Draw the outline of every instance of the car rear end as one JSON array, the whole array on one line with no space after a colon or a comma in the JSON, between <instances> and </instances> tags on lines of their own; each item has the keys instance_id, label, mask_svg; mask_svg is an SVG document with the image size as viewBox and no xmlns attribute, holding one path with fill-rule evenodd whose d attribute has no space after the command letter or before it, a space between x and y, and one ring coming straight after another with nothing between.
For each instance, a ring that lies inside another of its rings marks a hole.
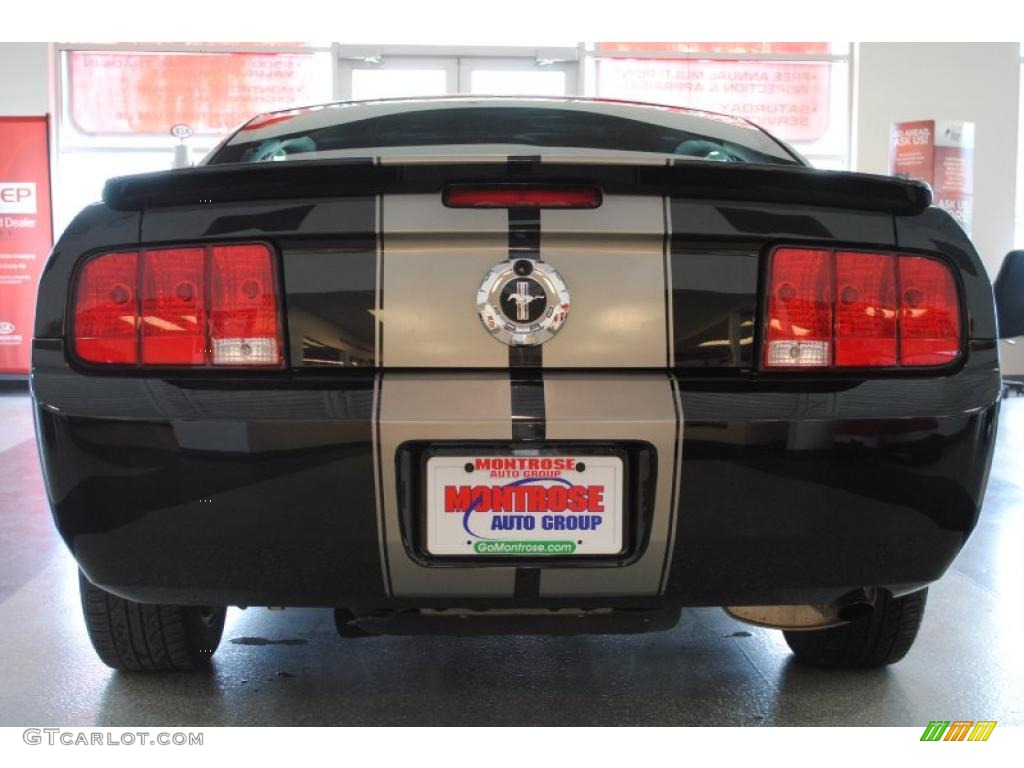
<instances>
[{"instance_id":1,"label":"car rear end","mask_svg":"<svg viewBox=\"0 0 1024 768\"><path fill-rule=\"evenodd\" d=\"M813 171L792 160L721 163L560 147L498 156L491 145L476 153L382 151L370 158L327 156L262 163L232 162L111 182L102 202L80 213L56 246L41 281L32 378L41 454L56 522L90 583L123 598L148 604L333 606L381 626L453 612L585 612L604 630L677 613L680 606L834 605L852 595L909 594L941 576L976 523L987 477L998 410L999 374L990 283L971 243L947 214L929 206L927 188L893 179ZM288 141L270 133L247 144L289 154ZM251 131L278 131L266 118Z\"/></svg>"}]
</instances>

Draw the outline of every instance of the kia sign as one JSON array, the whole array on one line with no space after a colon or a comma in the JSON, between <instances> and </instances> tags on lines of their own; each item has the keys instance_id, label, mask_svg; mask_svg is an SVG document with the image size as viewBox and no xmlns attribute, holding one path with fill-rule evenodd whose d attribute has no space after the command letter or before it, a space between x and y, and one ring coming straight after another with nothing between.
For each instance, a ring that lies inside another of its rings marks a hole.
<instances>
[{"instance_id":1,"label":"kia sign","mask_svg":"<svg viewBox=\"0 0 1024 768\"><path fill-rule=\"evenodd\" d=\"M52 236L47 117L0 117L0 375L26 375L30 369L35 303L39 277L52 244Z\"/></svg>"}]
</instances>

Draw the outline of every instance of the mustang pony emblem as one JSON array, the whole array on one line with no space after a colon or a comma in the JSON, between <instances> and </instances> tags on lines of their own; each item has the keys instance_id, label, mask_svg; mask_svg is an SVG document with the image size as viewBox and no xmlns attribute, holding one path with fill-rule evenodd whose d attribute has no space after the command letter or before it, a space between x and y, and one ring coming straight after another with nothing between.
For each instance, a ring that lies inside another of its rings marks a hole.
<instances>
[{"instance_id":1,"label":"mustang pony emblem","mask_svg":"<svg viewBox=\"0 0 1024 768\"><path fill-rule=\"evenodd\" d=\"M526 281L516 281L516 293L509 295L508 300L516 304L517 318L518 321L525 321L529 319L529 304L533 301L543 298L541 295L531 295L529 292L529 283Z\"/></svg>"},{"instance_id":2,"label":"mustang pony emblem","mask_svg":"<svg viewBox=\"0 0 1024 768\"><path fill-rule=\"evenodd\" d=\"M569 293L564 281L556 270L546 263L529 259L519 259L498 264L485 275L477 294L477 309L484 328L499 341L512 346L536 345L544 343L558 332L567 319L570 300Z\"/></svg>"}]
</instances>

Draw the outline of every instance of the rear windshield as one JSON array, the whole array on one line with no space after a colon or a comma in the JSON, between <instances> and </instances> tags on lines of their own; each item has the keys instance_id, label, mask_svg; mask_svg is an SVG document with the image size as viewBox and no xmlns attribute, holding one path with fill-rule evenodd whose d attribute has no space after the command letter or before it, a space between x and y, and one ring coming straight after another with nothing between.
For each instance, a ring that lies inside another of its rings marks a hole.
<instances>
[{"instance_id":1,"label":"rear windshield","mask_svg":"<svg viewBox=\"0 0 1024 768\"><path fill-rule=\"evenodd\" d=\"M699 132L597 112L551 108L513 107L479 107L471 108L442 108L394 113L287 132L297 126L287 119L274 123L273 130L261 127L258 138L246 141L244 129L210 157L209 164L258 162L272 160L303 159L315 153L396 147L471 145L512 145L654 153L710 161L791 165L800 164L782 145L757 129L729 131L731 139L715 135L716 122L712 119L689 120L701 127ZM736 140L736 134L749 134L749 142Z\"/></svg>"}]
</instances>

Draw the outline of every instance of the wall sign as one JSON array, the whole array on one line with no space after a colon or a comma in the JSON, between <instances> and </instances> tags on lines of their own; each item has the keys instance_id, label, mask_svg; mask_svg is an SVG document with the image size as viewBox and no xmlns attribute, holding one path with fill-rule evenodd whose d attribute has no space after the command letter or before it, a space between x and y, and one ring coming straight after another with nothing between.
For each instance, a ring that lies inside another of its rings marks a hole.
<instances>
[{"instance_id":1,"label":"wall sign","mask_svg":"<svg viewBox=\"0 0 1024 768\"><path fill-rule=\"evenodd\" d=\"M53 243L48 142L48 118L40 117L0 117L0 374L28 374L30 367L36 295L40 274Z\"/></svg>"},{"instance_id":2,"label":"wall sign","mask_svg":"<svg viewBox=\"0 0 1024 768\"><path fill-rule=\"evenodd\" d=\"M971 232L973 204L974 123L948 120L924 120L893 124L890 139L890 175L927 182L932 187L935 205L949 212L967 232Z\"/></svg>"}]
</instances>

